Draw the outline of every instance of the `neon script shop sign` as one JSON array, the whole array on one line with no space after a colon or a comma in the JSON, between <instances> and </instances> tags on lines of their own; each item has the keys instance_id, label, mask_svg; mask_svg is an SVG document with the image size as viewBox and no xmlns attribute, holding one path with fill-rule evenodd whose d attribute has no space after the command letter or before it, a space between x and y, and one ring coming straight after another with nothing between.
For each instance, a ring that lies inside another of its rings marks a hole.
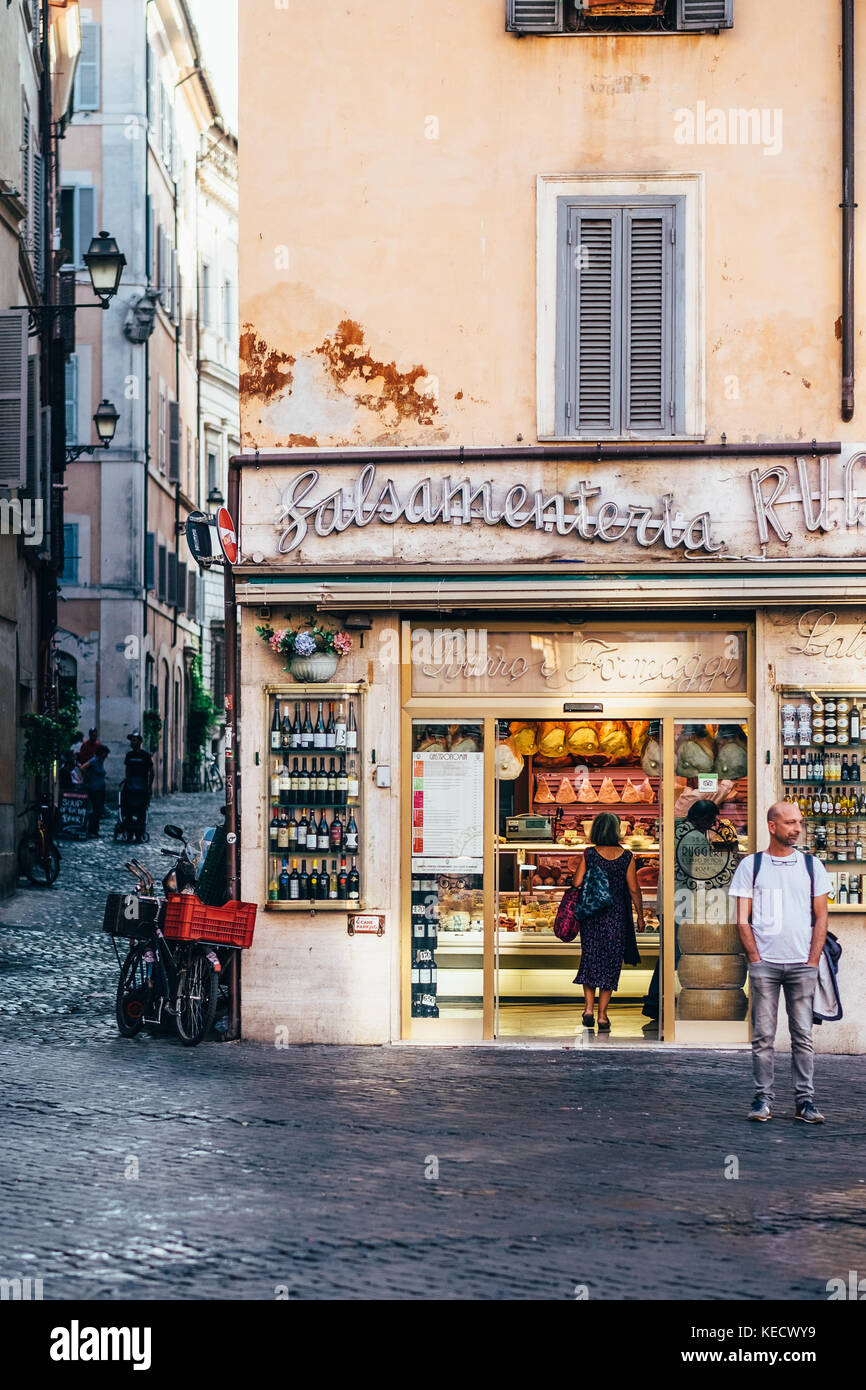
<instances>
[{"instance_id":1,"label":"neon script shop sign","mask_svg":"<svg viewBox=\"0 0 866 1390\"><path fill-rule=\"evenodd\" d=\"M517 483L504 490L487 481L474 485L468 477L454 483L450 477L422 479L402 490L391 477L380 483L375 464L367 464L349 488L341 487L323 497L316 496L321 474L314 468L300 473L283 489L276 525L280 533L278 548L281 554L289 554L304 542L311 528L316 536L325 538L353 527L363 528L374 522L383 525L481 524L519 529L526 527L561 536L577 535L582 540L612 543L631 537L642 548L660 545L669 550L719 552L725 543L713 539L709 511L686 518L675 507L672 493L661 498L661 508L601 498L602 489L583 479L572 492L549 492Z\"/></svg>"}]
</instances>

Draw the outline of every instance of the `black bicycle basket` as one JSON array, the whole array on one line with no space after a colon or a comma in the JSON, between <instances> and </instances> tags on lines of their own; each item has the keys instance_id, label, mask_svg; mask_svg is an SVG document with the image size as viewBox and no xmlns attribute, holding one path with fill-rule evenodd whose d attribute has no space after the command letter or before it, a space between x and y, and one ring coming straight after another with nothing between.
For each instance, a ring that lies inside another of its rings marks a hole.
<instances>
[{"instance_id":1,"label":"black bicycle basket","mask_svg":"<svg viewBox=\"0 0 866 1390\"><path fill-rule=\"evenodd\" d=\"M153 897L138 896L134 893L113 892L109 894L106 900L103 930L114 936L134 938L148 938L152 935L154 925L157 920L161 901Z\"/></svg>"}]
</instances>

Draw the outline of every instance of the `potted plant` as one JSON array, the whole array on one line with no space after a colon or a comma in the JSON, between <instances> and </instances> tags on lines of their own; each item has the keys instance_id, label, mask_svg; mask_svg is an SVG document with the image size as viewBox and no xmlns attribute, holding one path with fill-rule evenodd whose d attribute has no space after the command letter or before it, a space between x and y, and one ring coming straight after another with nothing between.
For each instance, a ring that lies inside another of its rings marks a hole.
<instances>
[{"instance_id":1,"label":"potted plant","mask_svg":"<svg viewBox=\"0 0 866 1390\"><path fill-rule=\"evenodd\" d=\"M299 683L325 683L333 677L340 659L351 650L351 637L345 632L322 628L314 621L307 627L299 629L284 628L275 630L268 625L258 626L257 631L273 652L288 658L286 668Z\"/></svg>"},{"instance_id":2,"label":"potted plant","mask_svg":"<svg viewBox=\"0 0 866 1390\"><path fill-rule=\"evenodd\" d=\"M664 0L582 0L582 8L590 14L603 15L650 15L661 12L664 8Z\"/></svg>"}]
</instances>

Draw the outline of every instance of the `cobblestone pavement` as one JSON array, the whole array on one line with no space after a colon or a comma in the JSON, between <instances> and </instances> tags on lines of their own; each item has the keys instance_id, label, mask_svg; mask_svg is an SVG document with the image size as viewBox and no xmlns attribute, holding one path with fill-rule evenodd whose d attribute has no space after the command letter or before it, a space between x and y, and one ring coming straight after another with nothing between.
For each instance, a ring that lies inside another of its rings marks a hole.
<instances>
[{"instance_id":1,"label":"cobblestone pavement","mask_svg":"<svg viewBox=\"0 0 866 1390\"><path fill-rule=\"evenodd\" d=\"M67 847L57 891L20 893L0 906L0 1035L5 1079L0 1099L0 1148L4 1197L0 1226L0 1277L43 1278L45 1298L337 1298L570 1299L585 1284L591 1299L826 1299L826 1280L866 1268L866 1171L863 1166L866 1061L822 1055L816 1063L825 1127L798 1125L789 1111L787 1059L782 1058L779 1115L767 1126L743 1121L750 1094L748 1055L479 1047L466 1049L271 1047L211 1044L190 1051L157 1036L120 1040L111 1020L116 964L99 931L103 893L117 881L120 851L107 845ZM212 821L220 798L180 797L157 803L151 826L173 819L197 830Z\"/></svg>"}]
</instances>

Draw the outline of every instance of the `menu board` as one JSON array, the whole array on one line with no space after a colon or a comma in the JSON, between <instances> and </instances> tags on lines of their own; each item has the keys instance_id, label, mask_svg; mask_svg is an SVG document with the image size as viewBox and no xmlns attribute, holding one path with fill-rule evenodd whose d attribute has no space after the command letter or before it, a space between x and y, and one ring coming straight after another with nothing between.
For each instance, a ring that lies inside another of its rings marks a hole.
<instances>
[{"instance_id":1,"label":"menu board","mask_svg":"<svg viewBox=\"0 0 866 1390\"><path fill-rule=\"evenodd\" d=\"M413 754L412 813L412 869L424 869L440 872L483 872L483 752L466 752L429 751Z\"/></svg>"},{"instance_id":2,"label":"menu board","mask_svg":"<svg viewBox=\"0 0 866 1390\"><path fill-rule=\"evenodd\" d=\"M65 838L84 839L88 838L88 830L91 817L91 806L88 794L80 793L64 792L59 803L59 834Z\"/></svg>"}]
</instances>

